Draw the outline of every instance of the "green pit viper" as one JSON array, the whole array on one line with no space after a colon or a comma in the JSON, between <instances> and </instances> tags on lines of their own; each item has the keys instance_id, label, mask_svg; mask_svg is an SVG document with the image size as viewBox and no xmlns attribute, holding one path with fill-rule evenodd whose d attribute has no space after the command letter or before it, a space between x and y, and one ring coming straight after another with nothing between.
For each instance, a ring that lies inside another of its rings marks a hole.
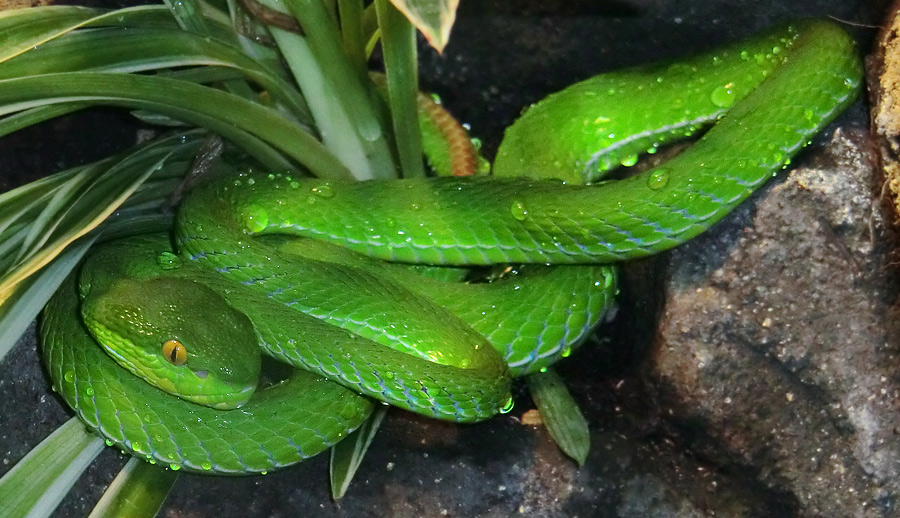
<instances>
[{"instance_id":1,"label":"green pit viper","mask_svg":"<svg viewBox=\"0 0 900 518\"><path fill-rule=\"evenodd\" d=\"M616 289L615 261L649 255L676 246L709 228L790 161L791 157L856 98L861 82L861 66L852 40L833 23L810 20L689 59L599 75L535 104L510 128L498 152L491 177L407 179L391 181L329 182L280 174L244 173L192 189L179 208L172 249L169 236L141 236L100 246L50 301L42 320L43 354L55 388L93 431L126 452L164 466L204 473L241 474L272 471L319 453L360 425L378 400L441 419L468 422L486 419L510 407L510 377L538 371L570 353L606 315ZM541 263L516 269L493 283L462 283L424 276L399 263L452 266ZM711 125L699 140L665 164L622 180L604 181L604 172ZM300 369L257 391L261 350Z\"/></svg>"}]
</instances>

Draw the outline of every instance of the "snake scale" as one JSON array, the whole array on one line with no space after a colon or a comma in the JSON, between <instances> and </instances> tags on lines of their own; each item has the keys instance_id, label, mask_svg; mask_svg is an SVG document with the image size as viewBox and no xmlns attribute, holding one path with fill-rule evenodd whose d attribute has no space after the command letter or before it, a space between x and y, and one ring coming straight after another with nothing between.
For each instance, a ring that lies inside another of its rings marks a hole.
<instances>
[{"instance_id":1,"label":"snake scale","mask_svg":"<svg viewBox=\"0 0 900 518\"><path fill-rule=\"evenodd\" d=\"M179 210L174 236L140 236L99 246L49 303L41 325L44 357L55 388L91 429L122 450L169 467L204 473L242 474L272 471L319 453L360 425L378 400L441 419L468 422L486 419L511 406L510 377L536 372L570 353L605 316L617 288L613 262L667 250L706 230L759 187L857 97L862 69L852 39L833 23L808 20L692 58L601 75L571 87L533 106L509 129L497 154L492 177L410 179L389 181L333 182L249 171L192 189ZM699 140L663 165L611 182L602 177L612 167L633 165L638 155L711 126ZM403 263L448 266L526 264L493 282L463 283L427 276ZM258 386L261 352L299 368Z\"/></svg>"}]
</instances>

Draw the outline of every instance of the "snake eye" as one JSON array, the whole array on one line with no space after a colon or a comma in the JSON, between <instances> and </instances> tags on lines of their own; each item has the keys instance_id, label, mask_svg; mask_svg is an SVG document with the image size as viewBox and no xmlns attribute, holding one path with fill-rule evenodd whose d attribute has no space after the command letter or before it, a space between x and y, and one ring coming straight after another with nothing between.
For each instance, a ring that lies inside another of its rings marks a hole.
<instances>
[{"instance_id":1,"label":"snake eye","mask_svg":"<svg viewBox=\"0 0 900 518\"><path fill-rule=\"evenodd\" d=\"M176 366L184 365L187 361L187 349L182 343L176 340L167 340L162 346L162 352L166 360Z\"/></svg>"}]
</instances>

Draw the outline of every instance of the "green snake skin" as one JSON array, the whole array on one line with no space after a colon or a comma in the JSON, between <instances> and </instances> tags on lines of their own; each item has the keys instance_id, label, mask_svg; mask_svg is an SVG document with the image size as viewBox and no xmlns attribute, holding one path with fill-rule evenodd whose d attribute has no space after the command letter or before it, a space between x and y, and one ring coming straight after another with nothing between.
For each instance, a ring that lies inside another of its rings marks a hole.
<instances>
[{"instance_id":1,"label":"green snake skin","mask_svg":"<svg viewBox=\"0 0 900 518\"><path fill-rule=\"evenodd\" d=\"M373 408L370 397L436 418L465 422L482 420L510 408L510 377L535 372L568 355L607 314L617 288L615 268L603 264L658 253L703 232L751 194L857 97L862 71L852 39L830 22L805 22L689 60L603 75L572 87L533 107L508 130L494 167L495 177L449 178L336 183L277 174L247 173L194 188L181 205L175 229L176 256L165 236L141 237L100 247L49 304L42 325L45 360L56 388L87 424L111 444L153 462L193 471L232 474L264 472L295 463L332 445L361 424ZM178 394L209 384L216 394L195 396L226 411L198 405L157 389L120 368L93 340L112 342L110 354L127 364L132 353L175 356L158 350L163 342L177 339L187 350L187 381L174 381L155 370L167 367L166 359L151 361L150 382ZM298 369L287 378L254 391L258 358L247 369L216 368L220 344L241 342ZM639 154L716 122L711 129L687 150L655 169L621 180L588 186L613 165L632 165ZM432 265L473 265L542 263L514 269L492 282L458 283L424 277L405 264L384 264L381 260ZM198 294L178 303L166 297L192 290ZM139 300L159 298L149 310Z\"/></svg>"},{"instance_id":2,"label":"green snake skin","mask_svg":"<svg viewBox=\"0 0 900 518\"><path fill-rule=\"evenodd\" d=\"M297 463L328 448L361 423L371 412L372 401L344 387L299 370L285 382L260 391L239 410L223 411L191 403L161 391L121 368L99 347L83 326L73 326L71 322L80 320L74 276L70 278L47 305L41 324L43 355L54 386L89 428L98 432L110 446L115 445L123 451L173 469L224 474L262 473Z\"/></svg>"},{"instance_id":3,"label":"green snake skin","mask_svg":"<svg viewBox=\"0 0 900 518\"><path fill-rule=\"evenodd\" d=\"M251 230L261 233L288 228L298 235L326 240L381 259L438 264L545 263L582 263L607 262L645 256L676 246L708 229L787 163L818 132L858 96L862 72L853 41L836 26L823 22L813 22L762 39L787 63L764 74L769 77L741 100L689 149L652 171L596 186L516 178L437 179L327 184L306 181L297 189L299 201L307 206L301 214L287 213L287 205L268 208L247 203L243 216ZM689 106L694 97L669 96L635 105L615 100L606 108L602 91L590 96L596 106L581 106L592 115L578 120L600 120L604 128L627 142L632 132L626 131L635 111L651 112L671 104ZM556 124L566 125L568 118L535 120L530 111L508 130L499 153L529 155L535 150L551 152L586 139L542 139L542 143L521 144L536 135L556 134ZM693 109L683 109L679 118L653 120L661 128L695 126ZM566 91L534 107L541 114L549 114L560 102L565 108L572 100ZM709 58L710 66L730 60L745 61L741 45ZM287 179L274 177L257 188L270 193L289 190ZM711 93L730 81L708 81L698 104L705 106ZM669 78L655 74L637 74L651 84L665 84ZM669 70L680 76L687 67L671 65L653 70ZM498 160L493 174L507 176L503 162ZM328 191L329 197L317 201L310 190ZM456 224L461 211L470 225ZM745 60L755 65L758 60L750 53ZM661 132L658 139L672 139L668 133ZM586 154L572 164L585 164ZM541 169L531 168L526 172L544 174ZM638 148L651 149L653 145L641 143ZM353 209L365 205L364 213Z\"/></svg>"}]
</instances>

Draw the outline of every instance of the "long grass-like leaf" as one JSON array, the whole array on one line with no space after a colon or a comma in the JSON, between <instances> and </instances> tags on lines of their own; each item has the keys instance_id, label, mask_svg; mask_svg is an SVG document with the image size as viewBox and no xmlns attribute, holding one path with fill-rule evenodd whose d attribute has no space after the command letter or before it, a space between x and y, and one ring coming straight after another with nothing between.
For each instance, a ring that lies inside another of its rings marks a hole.
<instances>
[{"instance_id":1,"label":"long grass-like leaf","mask_svg":"<svg viewBox=\"0 0 900 518\"><path fill-rule=\"evenodd\" d=\"M97 242L101 242L145 233L171 231L174 220L172 214L147 213L145 209L141 208L133 211L125 210L109 219L101 226L102 232ZM158 200L157 207L162 200Z\"/></svg>"},{"instance_id":2,"label":"long grass-like leaf","mask_svg":"<svg viewBox=\"0 0 900 518\"><path fill-rule=\"evenodd\" d=\"M34 222L23 239L23 251L19 253L14 264L4 276L0 278L0 303L6 300L19 283L46 265L68 245L98 225L122 203L153 170L145 170L135 178L124 177L128 180L123 186L120 181L97 184L95 179L84 177L96 172L92 169L87 169L84 174L68 181L76 184L69 202L64 203L65 211L51 213L43 212ZM79 184L89 183L103 187L94 191L79 189ZM56 220L51 220L49 216L56 216ZM51 222L49 227L41 224ZM62 206L58 203L55 208Z\"/></svg>"},{"instance_id":3,"label":"long grass-like leaf","mask_svg":"<svg viewBox=\"0 0 900 518\"><path fill-rule=\"evenodd\" d=\"M19 284L11 295L0 304L0 362L18 341L46 303L65 278L80 260L94 241L97 236L85 236L56 257L52 262L36 274L29 277Z\"/></svg>"},{"instance_id":4,"label":"long grass-like leaf","mask_svg":"<svg viewBox=\"0 0 900 518\"><path fill-rule=\"evenodd\" d=\"M224 35L229 43L233 43L235 50L251 51L247 54L241 53L245 58L250 58L252 65L257 66L259 54L258 47L253 45L245 38L236 33L229 17L226 13L200 0L166 0L166 3L186 34L193 34L209 39ZM288 97L289 101L294 101L294 116L300 115L305 124L310 124L309 113L308 109L299 96L290 96L297 91L290 88L281 88L281 92L274 90L270 93L276 97ZM257 94L245 78L225 82L221 85L225 90L242 97L253 100L259 99ZM218 30L220 25L208 17L216 18L228 27L226 31ZM280 65L271 69L283 71L279 61L269 61L269 64Z\"/></svg>"},{"instance_id":5,"label":"long grass-like leaf","mask_svg":"<svg viewBox=\"0 0 900 518\"><path fill-rule=\"evenodd\" d=\"M65 31L82 24L87 20L103 13L101 9L71 6L53 6L36 9L19 9L0 12L0 41L5 42L0 52L0 61L6 60L48 40Z\"/></svg>"},{"instance_id":6,"label":"long grass-like leaf","mask_svg":"<svg viewBox=\"0 0 900 518\"><path fill-rule=\"evenodd\" d=\"M374 50L380 39L380 29L378 25L375 4L373 3L365 7L362 18L362 30L365 43L365 52L367 57L371 57Z\"/></svg>"},{"instance_id":7,"label":"long grass-like leaf","mask_svg":"<svg viewBox=\"0 0 900 518\"><path fill-rule=\"evenodd\" d=\"M23 111L0 119L0 137L2 137L29 126L48 120L75 112L85 108L87 105L79 103L68 103L64 105L56 105L42 106Z\"/></svg>"},{"instance_id":8,"label":"long grass-like leaf","mask_svg":"<svg viewBox=\"0 0 900 518\"><path fill-rule=\"evenodd\" d=\"M584 465L590 446L590 436L587 422L559 375L553 369L549 369L545 372L532 374L526 377L530 393L551 436L563 452L576 461L580 465Z\"/></svg>"},{"instance_id":9,"label":"long grass-like leaf","mask_svg":"<svg viewBox=\"0 0 900 518\"><path fill-rule=\"evenodd\" d=\"M319 177L332 179L352 177L347 169L318 141L298 125L280 115L276 111L226 92L182 81L159 77L96 72L61 73L0 80L0 114L26 109L40 105L62 102L89 102L150 110L208 128L246 149L246 135L249 134L264 141L297 161Z\"/></svg>"},{"instance_id":10,"label":"long grass-like leaf","mask_svg":"<svg viewBox=\"0 0 900 518\"><path fill-rule=\"evenodd\" d=\"M232 68L213 66L197 67L184 69L160 71L158 76L200 84L207 84L222 81L226 81L242 77L239 71Z\"/></svg>"},{"instance_id":11,"label":"long grass-like leaf","mask_svg":"<svg viewBox=\"0 0 900 518\"><path fill-rule=\"evenodd\" d=\"M90 463L104 447L103 440L87 431L79 420L73 417L33 449L0 479L0 516L9 517L45 517L50 515Z\"/></svg>"},{"instance_id":12,"label":"long grass-like leaf","mask_svg":"<svg viewBox=\"0 0 900 518\"><path fill-rule=\"evenodd\" d=\"M111 28L76 32L51 40L0 65L0 79L55 73L88 71L129 73L180 67L208 65L233 68L268 92L272 97L290 109L291 115L306 124L311 123L308 107L295 88L279 75L280 70L272 71L260 65L238 48L212 38L207 38L178 29L140 28Z\"/></svg>"},{"instance_id":13,"label":"long grass-like leaf","mask_svg":"<svg viewBox=\"0 0 900 518\"><path fill-rule=\"evenodd\" d=\"M314 58L321 70L330 95L343 106L351 125L350 129L358 136L373 170L388 172L382 174L396 175L396 166L388 145L389 129L381 118L377 96L368 82L360 76L344 52L337 24L326 6L319 0L284 0L284 4L297 19L305 34L305 39ZM303 70L293 70L298 83L302 84ZM280 0L261 0L264 5L281 5ZM288 52L282 49L287 58Z\"/></svg>"},{"instance_id":14,"label":"long grass-like leaf","mask_svg":"<svg viewBox=\"0 0 900 518\"><path fill-rule=\"evenodd\" d=\"M355 179L362 180L393 176L393 167L375 167L367 153L358 133L354 130L345 106L338 97L334 95L319 66L309 49L305 39L296 34L274 28L271 33L284 53L285 58L291 69L297 71L297 79L304 96L308 100L318 129L322 137L323 143L352 173Z\"/></svg>"},{"instance_id":15,"label":"long grass-like leaf","mask_svg":"<svg viewBox=\"0 0 900 518\"><path fill-rule=\"evenodd\" d=\"M363 0L338 0L338 4L340 27L344 50L350 62L363 80L368 73L365 36L363 30Z\"/></svg>"},{"instance_id":16,"label":"long grass-like leaf","mask_svg":"<svg viewBox=\"0 0 900 518\"><path fill-rule=\"evenodd\" d=\"M101 499L95 506L88 518L153 518L157 514L177 479L177 473L159 467L132 457L106 490Z\"/></svg>"},{"instance_id":17,"label":"long grass-like leaf","mask_svg":"<svg viewBox=\"0 0 900 518\"><path fill-rule=\"evenodd\" d=\"M47 202L41 213L24 221L30 226L21 230L27 233L21 237L21 250L14 264L8 264L0 277L0 304L10 296L17 284L47 264L68 245L97 226L118 207L152 174L158 170L172 153L183 153L197 148L185 146L182 135L159 140L141 148L119 160L107 159L90 167L78 168L75 175L64 173L65 182L58 185L53 191L56 203ZM23 217L20 212L12 217Z\"/></svg>"},{"instance_id":18,"label":"long grass-like leaf","mask_svg":"<svg viewBox=\"0 0 900 518\"><path fill-rule=\"evenodd\" d=\"M70 31L83 27L110 25L117 26L174 27L178 26L163 6L142 6L123 9L111 12L99 9L73 6L47 6L0 11L0 41L5 42L0 49L0 63Z\"/></svg>"},{"instance_id":19,"label":"long grass-like leaf","mask_svg":"<svg viewBox=\"0 0 900 518\"><path fill-rule=\"evenodd\" d=\"M332 496L333 500L339 500L344 496L352 480L387 412L387 408L379 405L367 419L360 428L354 431L341 441L332 447L329 468Z\"/></svg>"},{"instance_id":20,"label":"long grass-like leaf","mask_svg":"<svg viewBox=\"0 0 900 518\"><path fill-rule=\"evenodd\" d=\"M0 219L3 241L0 245L0 279L14 268L23 256L22 250L34 242L37 233L47 228L47 222L55 227L63 218L54 218L53 207L60 208L59 197L60 193L73 192L69 200L73 206L81 191L70 187L81 185L99 175L115 161L111 159L107 159L49 177L62 180L46 189L38 192L32 197L15 200L21 203L12 203L0 205L0 209L6 209L6 205L11 205L11 210L2 210L2 219ZM28 186L11 191L14 193Z\"/></svg>"},{"instance_id":21,"label":"long grass-like leaf","mask_svg":"<svg viewBox=\"0 0 900 518\"><path fill-rule=\"evenodd\" d=\"M4 235L10 224L18 220L21 215L38 206L48 197L52 195L53 191L81 170L81 167L37 180L0 195L0 236Z\"/></svg>"},{"instance_id":22,"label":"long grass-like leaf","mask_svg":"<svg viewBox=\"0 0 900 518\"><path fill-rule=\"evenodd\" d=\"M164 0L170 11L179 24L185 31L189 31L201 34L208 34L209 30L205 19L201 13L201 6L197 0Z\"/></svg>"},{"instance_id":23,"label":"long grass-like leaf","mask_svg":"<svg viewBox=\"0 0 900 518\"><path fill-rule=\"evenodd\" d=\"M285 0L284 4L297 18L305 34L310 47L318 62L323 65L325 74L331 86L343 101L354 108L351 117L357 127L357 131L366 139L373 142L382 137L382 129L380 121L371 103L371 97L367 91L364 82L355 71L343 51L338 27L321 0Z\"/></svg>"},{"instance_id":24,"label":"long grass-like leaf","mask_svg":"<svg viewBox=\"0 0 900 518\"><path fill-rule=\"evenodd\" d=\"M247 12L239 0L225 0L230 20L230 26L235 37L234 45L243 49L246 54L271 69L284 65L281 53L273 46L260 44L260 42L271 40L271 36L264 24ZM205 7L208 2L202 2Z\"/></svg>"},{"instance_id":25,"label":"long grass-like leaf","mask_svg":"<svg viewBox=\"0 0 900 518\"><path fill-rule=\"evenodd\" d=\"M29 254L33 249L41 247L60 225L64 224L68 211L78 203L79 192L84 190L86 185L98 182L95 174L78 174L55 190L52 196L41 205L40 213L31 221L29 232L23 237L18 255L14 260L18 261ZM92 172L92 168L86 170Z\"/></svg>"},{"instance_id":26,"label":"long grass-like leaf","mask_svg":"<svg viewBox=\"0 0 900 518\"><path fill-rule=\"evenodd\" d=\"M385 62L388 96L396 146L403 177L424 177L422 141L417 112L418 74L416 57L415 30L406 18L387 0L375 0L376 9L382 36L382 45Z\"/></svg>"}]
</instances>

